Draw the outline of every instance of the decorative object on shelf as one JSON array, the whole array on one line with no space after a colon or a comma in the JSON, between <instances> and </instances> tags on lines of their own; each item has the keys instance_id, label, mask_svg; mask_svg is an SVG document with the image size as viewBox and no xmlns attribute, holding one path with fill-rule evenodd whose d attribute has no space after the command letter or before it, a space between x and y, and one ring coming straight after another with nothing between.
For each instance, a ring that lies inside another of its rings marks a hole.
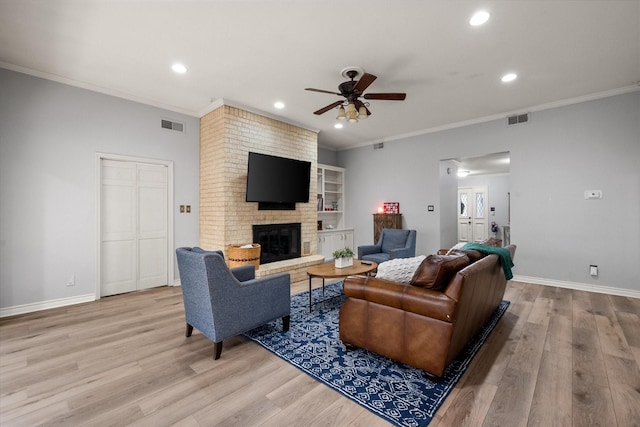
<instances>
[{"instance_id":1,"label":"decorative object on shelf","mask_svg":"<svg viewBox=\"0 0 640 427\"><path fill-rule=\"evenodd\" d=\"M324 203L322 195L318 194L317 199L317 210L319 211L323 211L324 207Z\"/></svg>"},{"instance_id":2,"label":"decorative object on shelf","mask_svg":"<svg viewBox=\"0 0 640 427\"><path fill-rule=\"evenodd\" d=\"M317 230L319 231L323 230L323 221L321 220L317 220Z\"/></svg>"},{"instance_id":3,"label":"decorative object on shelf","mask_svg":"<svg viewBox=\"0 0 640 427\"><path fill-rule=\"evenodd\" d=\"M353 266L353 261L354 253L348 246L344 248L340 249L333 252L334 263L336 268L344 268Z\"/></svg>"},{"instance_id":4,"label":"decorative object on shelf","mask_svg":"<svg viewBox=\"0 0 640 427\"><path fill-rule=\"evenodd\" d=\"M254 243L253 244L239 245L228 245L227 248L228 268L232 268L244 265L252 264L255 266L255 270L259 270L261 248L260 244Z\"/></svg>"},{"instance_id":5,"label":"decorative object on shelf","mask_svg":"<svg viewBox=\"0 0 640 427\"><path fill-rule=\"evenodd\" d=\"M387 214L398 214L400 213L399 208L399 202L384 202L383 207L384 205L384 213Z\"/></svg>"}]
</instances>

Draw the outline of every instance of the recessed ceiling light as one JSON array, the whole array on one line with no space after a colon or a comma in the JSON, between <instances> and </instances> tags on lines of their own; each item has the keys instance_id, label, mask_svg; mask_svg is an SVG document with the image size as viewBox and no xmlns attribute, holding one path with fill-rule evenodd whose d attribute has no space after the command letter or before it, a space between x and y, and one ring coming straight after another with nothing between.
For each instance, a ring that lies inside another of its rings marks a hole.
<instances>
[{"instance_id":1,"label":"recessed ceiling light","mask_svg":"<svg viewBox=\"0 0 640 427\"><path fill-rule=\"evenodd\" d=\"M334 128L338 129L342 129L343 128L343 124L341 123L336 123L335 125L334 123Z\"/></svg>"},{"instance_id":2,"label":"recessed ceiling light","mask_svg":"<svg viewBox=\"0 0 640 427\"><path fill-rule=\"evenodd\" d=\"M177 73L182 74L186 73L187 69L184 65L179 63L176 63L172 65L172 70Z\"/></svg>"},{"instance_id":3,"label":"recessed ceiling light","mask_svg":"<svg viewBox=\"0 0 640 427\"><path fill-rule=\"evenodd\" d=\"M469 21L469 24L473 26L477 26L481 25L485 23L489 20L490 16L489 12L483 11L478 11L473 15Z\"/></svg>"},{"instance_id":4,"label":"recessed ceiling light","mask_svg":"<svg viewBox=\"0 0 640 427\"><path fill-rule=\"evenodd\" d=\"M509 74L505 74L501 79L501 81L507 83L507 82L511 82L517 79L517 74L513 73L507 73Z\"/></svg>"},{"instance_id":5,"label":"recessed ceiling light","mask_svg":"<svg viewBox=\"0 0 640 427\"><path fill-rule=\"evenodd\" d=\"M277 109L284 109L285 105L283 102L279 101L274 103L274 107Z\"/></svg>"}]
</instances>

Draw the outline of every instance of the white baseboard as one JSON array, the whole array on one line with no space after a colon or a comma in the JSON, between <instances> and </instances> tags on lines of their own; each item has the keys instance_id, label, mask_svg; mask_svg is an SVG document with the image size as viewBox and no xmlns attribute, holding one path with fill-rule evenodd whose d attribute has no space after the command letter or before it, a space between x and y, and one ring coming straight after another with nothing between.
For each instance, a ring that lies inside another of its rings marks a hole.
<instances>
[{"instance_id":1,"label":"white baseboard","mask_svg":"<svg viewBox=\"0 0 640 427\"><path fill-rule=\"evenodd\" d=\"M9 307L4 308L0 308L0 318L33 312L54 308L95 301L95 294L87 294L78 296L63 298L52 300Z\"/></svg>"},{"instance_id":2,"label":"white baseboard","mask_svg":"<svg viewBox=\"0 0 640 427\"><path fill-rule=\"evenodd\" d=\"M635 298L640 298L640 291L604 286L562 281L528 276L515 275L512 280L515 281L541 285L558 287L598 293L614 295ZM27 304L12 307L0 308L0 318L33 312L54 308L95 301L95 294L87 294L78 296ZM176 278L170 286L181 286L180 280Z\"/></svg>"},{"instance_id":3,"label":"white baseboard","mask_svg":"<svg viewBox=\"0 0 640 427\"><path fill-rule=\"evenodd\" d=\"M635 298L640 298L640 291L605 286L563 281L550 279L526 276L515 275L512 280L515 281L541 285L550 286L584 291L605 294L628 297Z\"/></svg>"}]
</instances>

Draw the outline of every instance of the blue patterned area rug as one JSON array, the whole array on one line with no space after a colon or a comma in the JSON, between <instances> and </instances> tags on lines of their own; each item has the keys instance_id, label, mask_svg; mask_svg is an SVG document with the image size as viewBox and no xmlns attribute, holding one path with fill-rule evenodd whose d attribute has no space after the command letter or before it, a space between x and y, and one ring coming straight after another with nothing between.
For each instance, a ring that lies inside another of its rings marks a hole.
<instances>
[{"instance_id":1,"label":"blue patterned area rug","mask_svg":"<svg viewBox=\"0 0 640 427\"><path fill-rule=\"evenodd\" d=\"M282 332L280 319L244 334L249 338L328 386L336 390L396 426L427 426L437 411L456 384L509 305L509 301L503 301L479 334L452 364L447 369L439 382L433 382L426 378L423 371L393 361L362 349L348 351L339 339L338 324L339 309L345 298L342 294L342 281L328 286L323 297L321 288L314 289L312 295L313 301L319 301L331 295L338 295L334 298L314 305L313 311L309 314L309 293L305 292L292 296L291 324L289 332Z\"/></svg>"}]
</instances>

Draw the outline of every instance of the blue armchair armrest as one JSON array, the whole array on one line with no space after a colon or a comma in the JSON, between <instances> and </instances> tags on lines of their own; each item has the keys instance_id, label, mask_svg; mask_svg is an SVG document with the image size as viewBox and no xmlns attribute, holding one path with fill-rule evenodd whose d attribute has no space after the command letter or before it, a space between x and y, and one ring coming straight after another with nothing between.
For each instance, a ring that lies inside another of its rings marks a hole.
<instances>
[{"instance_id":1,"label":"blue armchair armrest","mask_svg":"<svg viewBox=\"0 0 640 427\"><path fill-rule=\"evenodd\" d=\"M414 250L411 249L413 248L401 248L397 249L391 249L386 252L390 255L390 259L401 258L409 258L414 256Z\"/></svg>"},{"instance_id":2,"label":"blue armchair armrest","mask_svg":"<svg viewBox=\"0 0 640 427\"><path fill-rule=\"evenodd\" d=\"M364 245L362 246L358 246L358 259L362 259L363 256L376 253L380 253L381 251L381 245Z\"/></svg>"},{"instance_id":3,"label":"blue armchair armrest","mask_svg":"<svg viewBox=\"0 0 640 427\"><path fill-rule=\"evenodd\" d=\"M229 269L230 271L238 281L243 282L250 280L255 279L255 267L252 263L251 265L245 265Z\"/></svg>"}]
</instances>

